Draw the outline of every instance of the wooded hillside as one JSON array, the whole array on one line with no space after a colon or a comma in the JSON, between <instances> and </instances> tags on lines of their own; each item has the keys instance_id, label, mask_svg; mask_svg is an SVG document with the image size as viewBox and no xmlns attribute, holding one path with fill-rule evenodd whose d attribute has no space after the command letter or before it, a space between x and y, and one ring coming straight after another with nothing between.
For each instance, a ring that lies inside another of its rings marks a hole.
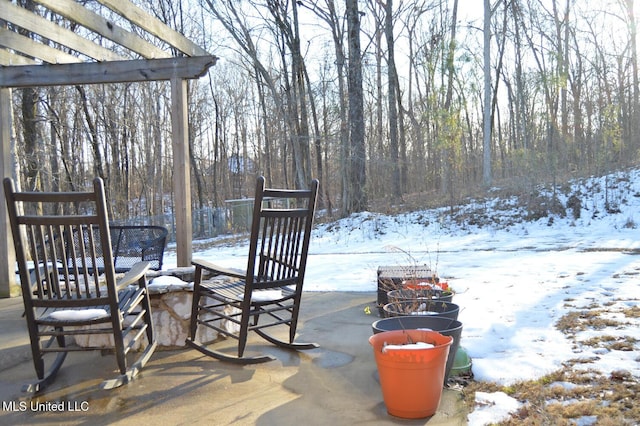
<instances>
[{"instance_id":1,"label":"wooded hillside","mask_svg":"<svg viewBox=\"0 0 640 426\"><path fill-rule=\"evenodd\" d=\"M524 192L543 182L559 182L571 177L598 174L637 163L640 144L640 98L638 72L636 17L633 0L484 0L484 9L477 0L299 0L188 1L149 0L133 1L221 58L207 78L190 82L190 155L194 209L225 206L224 200L251 196L253 176L263 173L271 185L304 186L312 177L321 179L321 207L338 216L408 199L439 199L454 206L463 196L481 193L493 184ZM77 188L98 174L106 180L114 218L160 215L172 210L172 171L168 83L156 82L121 85L92 85L22 89L13 91L17 170L24 187L45 190ZM46 19L64 23L63 17L47 11ZM78 25L68 27L86 37L92 34Z\"/></svg>"}]
</instances>

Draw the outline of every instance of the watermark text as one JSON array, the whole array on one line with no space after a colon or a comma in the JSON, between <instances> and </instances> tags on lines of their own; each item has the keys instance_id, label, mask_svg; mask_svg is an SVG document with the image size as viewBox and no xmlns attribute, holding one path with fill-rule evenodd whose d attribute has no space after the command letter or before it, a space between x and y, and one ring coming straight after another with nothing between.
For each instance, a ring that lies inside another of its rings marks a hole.
<instances>
[{"instance_id":1,"label":"watermark text","mask_svg":"<svg viewBox=\"0 0 640 426\"><path fill-rule=\"evenodd\" d=\"M33 401L2 401L2 411L7 412L76 412L85 412L89 411L89 401Z\"/></svg>"}]
</instances>

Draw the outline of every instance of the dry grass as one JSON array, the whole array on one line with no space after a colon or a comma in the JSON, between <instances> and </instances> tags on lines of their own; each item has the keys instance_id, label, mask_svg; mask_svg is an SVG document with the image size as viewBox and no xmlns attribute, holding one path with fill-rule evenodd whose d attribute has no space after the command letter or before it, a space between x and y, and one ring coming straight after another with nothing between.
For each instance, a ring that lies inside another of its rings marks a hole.
<instances>
[{"instance_id":1,"label":"dry grass","mask_svg":"<svg viewBox=\"0 0 640 426\"><path fill-rule=\"evenodd\" d=\"M556 324L556 328L566 334L571 335L589 328L599 330L609 327L616 327L621 325L621 322L615 320L601 317L605 310L590 309L592 310L573 311L563 316Z\"/></svg>"},{"instance_id":2,"label":"dry grass","mask_svg":"<svg viewBox=\"0 0 640 426\"><path fill-rule=\"evenodd\" d=\"M467 407L475 407L475 392L503 392L522 403L522 409L498 425L575 425L579 419L588 419L587 423L605 426L634 425L640 424L640 406L637 395L640 394L640 381L627 370L621 369L605 375L588 367L592 360L585 358L578 358L567 361L561 369L537 380L520 382L507 386L501 386L494 383L476 382L472 381L465 386L463 392ZM636 338L628 336L621 336L619 331L630 324L626 320L640 317L640 306L635 306L614 311L627 317L616 320L606 317L614 308L609 304L602 306L594 304L580 310L567 313L556 323L556 327L577 345L601 348L618 351L631 351L638 350ZM579 341L576 335L584 330L594 330L603 331L598 335L585 340ZM616 329L619 333L609 333L607 329Z\"/></svg>"},{"instance_id":3,"label":"dry grass","mask_svg":"<svg viewBox=\"0 0 640 426\"><path fill-rule=\"evenodd\" d=\"M636 305L635 306L625 309L621 312L628 318L640 318L640 306Z\"/></svg>"},{"instance_id":4,"label":"dry grass","mask_svg":"<svg viewBox=\"0 0 640 426\"><path fill-rule=\"evenodd\" d=\"M565 425L574 424L577 419L589 416L596 419L596 425L634 425L640 423L640 406L636 403L638 392L640 392L640 383L628 374L620 372L605 376L589 371L573 371L572 366L568 365L554 373L534 381L519 382L509 386L500 386L492 383L472 382L464 388L465 401L468 407L474 407L475 391L492 392L501 391L523 403L522 408L509 419L498 424L503 425Z\"/></svg>"}]
</instances>

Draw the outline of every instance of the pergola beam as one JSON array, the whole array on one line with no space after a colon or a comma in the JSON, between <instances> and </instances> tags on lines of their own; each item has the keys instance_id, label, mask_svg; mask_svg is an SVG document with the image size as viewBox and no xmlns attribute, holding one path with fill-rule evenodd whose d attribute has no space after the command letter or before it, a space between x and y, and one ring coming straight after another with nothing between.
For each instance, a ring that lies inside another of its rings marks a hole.
<instances>
[{"instance_id":1,"label":"pergola beam","mask_svg":"<svg viewBox=\"0 0 640 426\"><path fill-rule=\"evenodd\" d=\"M88 29L109 39L120 45L133 51L148 59L155 58L170 58L172 55L138 36L122 28L111 21L106 19L73 0L34 0L39 3L56 13L70 20L74 21Z\"/></svg>"},{"instance_id":2,"label":"pergola beam","mask_svg":"<svg viewBox=\"0 0 640 426\"><path fill-rule=\"evenodd\" d=\"M169 80L176 78L185 79L196 79L205 74L211 66L215 64L217 58L212 55L197 57L180 57L172 58L85 63L67 64L52 64L0 67L0 87L29 87L94 84Z\"/></svg>"},{"instance_id":3,"label":"pergola beam","mask_svg":"<svg viewBox=\"0 0 640 426\"><path fill-rule=\"evenodd\" d=\"M35 65L38 63L34 60L26 57L12 52L4 49L0 49L0 65L8 66L21 65Z\"/></svg>"},{"instance_id":4,"label":"pergola beam","mask_svg":"<svg viewBox=\"0 0 640 426\"><path fill-rule=\"evenodd\" d=\"M0 19L4 20L61 45L65 46L77 52L99 61L114 60L122 60L127 59L112 51L82 37L77 34L35 14L6 0L0 0Z\"/></svg>"},{"instance_id":5,"label":"pergola beam","mask_svg":"<svg viewBox=\"0 0 640 426\"><path fill-rule=\"evenodd\" d=\"M102 4L124 17L132 23L169 44L180 51L190 56L203 56L208 54L204 49L190 40L180 33L169 27L157 19L154 18L142 9L127 0L97 0Z\"/></svg>"},{"instance_id":6,"label":"pergola beam","mask_svg":"<svg viewBox=\"0 0 640 426\"><path fill-rule=\"evenodd\" d=\"M61 51L53 47L39 43L27 37L0 27L0 45L15 52L18 52L24 55L23 58L27 60L30 57L37 58L49 63L83 63L80 58ZM5 64L3 60L0 64Z\"/></svg>"}]
</instances>

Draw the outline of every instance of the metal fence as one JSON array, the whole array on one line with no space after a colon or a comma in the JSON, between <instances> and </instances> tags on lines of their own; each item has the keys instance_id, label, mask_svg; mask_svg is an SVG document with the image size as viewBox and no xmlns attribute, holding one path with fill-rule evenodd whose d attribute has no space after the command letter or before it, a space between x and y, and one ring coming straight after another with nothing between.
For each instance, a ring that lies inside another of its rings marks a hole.
<instances>
[{"instance_id":1,"label":"metal fence","mask_svg":"<svg viewBox=\"0 0 640 426\"><path fill-rule=\"evenodd\" d=\"M193 209L192 216L193 239L201 239L210 238L224 234L248 232L250 229L252 217L253 199L228 200L225 207L207 207L200 209ZM118 225L153 225L164 226L168 231L167 242L175 242L175 219L172 213L163 215L139 217L122 220L111 220L112 223Z\"/></svg>"}]
</instances>

